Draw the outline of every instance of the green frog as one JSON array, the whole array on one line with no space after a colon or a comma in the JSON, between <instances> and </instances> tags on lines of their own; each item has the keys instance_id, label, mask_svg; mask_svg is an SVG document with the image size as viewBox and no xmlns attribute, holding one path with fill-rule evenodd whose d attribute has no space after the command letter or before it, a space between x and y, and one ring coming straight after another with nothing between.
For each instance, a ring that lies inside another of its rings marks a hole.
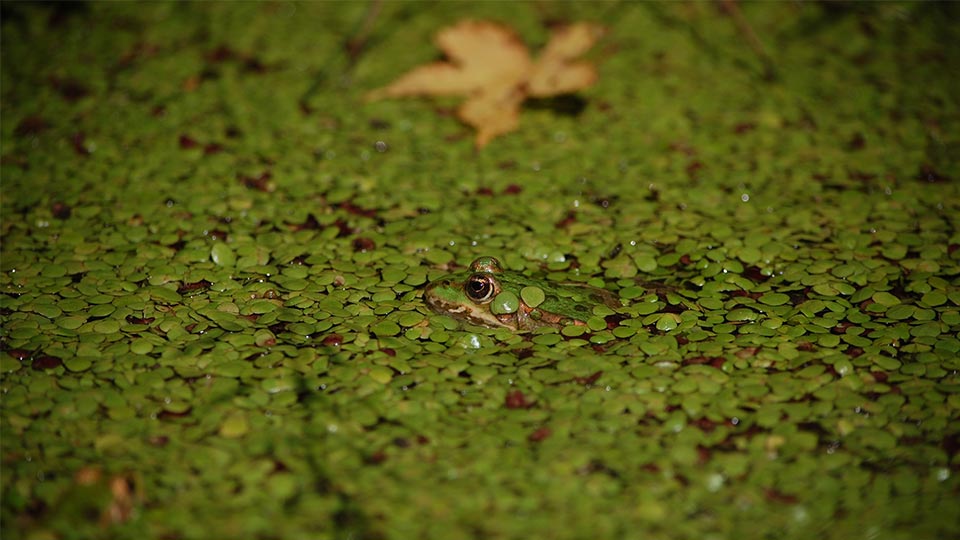
<instances>
[{"instance_id":1,"label":"green frog","mask_svg":"<svg viewBox=\"0 0 960 540\"><path fill-rule=\"evenodd\" d=\"M613 308L622 306L619 300L612 292L586 285L569 283L557 283L525 276L515 272L505 272L496 257L484 256L473 261L468 271L446 276L432 282L425 289L424 297L427 304L436 311L473 324L494 328L506 327L516 331L527 331L546 326L559 328L568 325L585 325L595 306L604 305Z\"/></svg>"}]
</instances>

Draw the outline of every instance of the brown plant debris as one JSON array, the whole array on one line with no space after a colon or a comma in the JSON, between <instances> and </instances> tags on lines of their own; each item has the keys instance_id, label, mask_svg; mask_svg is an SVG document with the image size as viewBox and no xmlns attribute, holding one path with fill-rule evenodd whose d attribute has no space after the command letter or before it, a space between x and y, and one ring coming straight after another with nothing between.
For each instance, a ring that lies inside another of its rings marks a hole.
<instances>
[{"instance_id":1,"label":"brown plant debris","mask_svg":"<svg viewBox=\"0 0 960 540\"><path fill-rule=\"evenodd\" d=\"M542 98L571 93L591 86L597 79L596 67L589 62L575 60L590 49L604 31L600 26L589 23L576 23L554 29L548 42L534 62L526 46L510 28L493 22L466 20L440 30L436 37L436 44L445 54L448 61L430 63L414 68L387 86L370 92L366 97L371 100L394 97L462 95L467 97L457 110L457 117L477 130L475 145L480 149L495 137L517 129L521 104L528 97Z\"/></svg>"}]
</instances>

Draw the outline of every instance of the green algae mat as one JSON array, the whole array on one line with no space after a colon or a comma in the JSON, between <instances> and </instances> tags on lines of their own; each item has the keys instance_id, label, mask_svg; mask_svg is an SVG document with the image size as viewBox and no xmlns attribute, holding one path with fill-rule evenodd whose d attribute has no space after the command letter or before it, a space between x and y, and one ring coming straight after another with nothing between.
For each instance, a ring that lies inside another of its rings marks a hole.
<instances>
[{"instance_id":1,"label":"green algae mat","mask_svg":"<svg viewBox=\"0 0 960 540\"><path fill-rule=\"evenodd\" d=\"M928 539L960 536L960 108L955 85L960 62L957 4L711 3L85 3L2 3L2 259L0 263L0 416L3 538L313 539L502 538L808 538ZM418 65L440 59L435 32L465 19L499 21L537 52L562 23L592 22L607 31L582 59L597 67L597 83L575 94L524 102L517 128L476 151L473 131L455 118L460 96L367 102L363 97ZM604 288L624 305L590 306L586 322L518 331L469 325L425 304L424 287L481 256L495 257L528 288L517 300L537 305L561 282Z\"/></svg>"}]
</instances>

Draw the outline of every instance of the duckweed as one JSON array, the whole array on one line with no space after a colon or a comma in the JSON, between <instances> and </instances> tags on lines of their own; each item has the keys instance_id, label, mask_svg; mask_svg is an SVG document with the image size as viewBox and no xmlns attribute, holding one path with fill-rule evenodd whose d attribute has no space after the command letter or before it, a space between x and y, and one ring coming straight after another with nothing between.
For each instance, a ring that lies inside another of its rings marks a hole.
<instances>
[{"instance_id":1,"label":"duckweed","mask_svg":"<svg viewBox=\"0 0 960 540\"><path fill-rule=\"evenodd\" d=\"M597 84L577 95L525 103L519 128L477 152L443 100L364 102L363 94L436 55L435 30L462 18L504 20L500 4L332 3L88 3L80 5L4 3L2 42L0 329L1 521L11 538L604 538L608 537L945 538L960 536L957 418L960 414L960 202L954 81L960 58L948 44L958 7L948 3L889 3L864 6L736 3L719 12L709 4L516 4L509 20L524 43L542 45L549 33L543 21L594 21L607 27L604 39L584 59L600 66ZM508 269L542 277L544 285L494 299L497 313L544 305L551 283L574 282L610 290L624 306L593 308L586 323L523 333L469 326L426 309L422 286L480 257L497 257Z\"/></svg>"}]
</instances>

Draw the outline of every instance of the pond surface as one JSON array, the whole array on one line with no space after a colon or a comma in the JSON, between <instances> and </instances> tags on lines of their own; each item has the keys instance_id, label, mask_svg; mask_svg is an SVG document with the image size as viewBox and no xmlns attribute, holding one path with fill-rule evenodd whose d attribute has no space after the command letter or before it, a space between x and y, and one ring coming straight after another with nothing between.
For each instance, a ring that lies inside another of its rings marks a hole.
<instances>
[{"instance_id":1,"label":"pond surface","mask_svg":"<svg viewBox=\"0 0 960 540\"><path fill-rule=\"evenodd\" d=\"M0 322L2 524L5 538L863 538L943 538L960 536L960 231L960 103L951 85L960 69L956 4L820 4L592 3L474 4L469 3L3 3ZM472 131L453 116L460 97L365 102L364 94L440 55L432 40L437 30L467 17L508 23L536 51L562 21L604 24L607 33L583 59L597 65L599 80L576 95L524 103L517 129L475 151ZM608 290L624 307L594 306L585 321L525 332L472 326L427 308L424 285L465 269L477 256L490 256L546 293L569 281Z\"/></svg>"}]
</instances>

